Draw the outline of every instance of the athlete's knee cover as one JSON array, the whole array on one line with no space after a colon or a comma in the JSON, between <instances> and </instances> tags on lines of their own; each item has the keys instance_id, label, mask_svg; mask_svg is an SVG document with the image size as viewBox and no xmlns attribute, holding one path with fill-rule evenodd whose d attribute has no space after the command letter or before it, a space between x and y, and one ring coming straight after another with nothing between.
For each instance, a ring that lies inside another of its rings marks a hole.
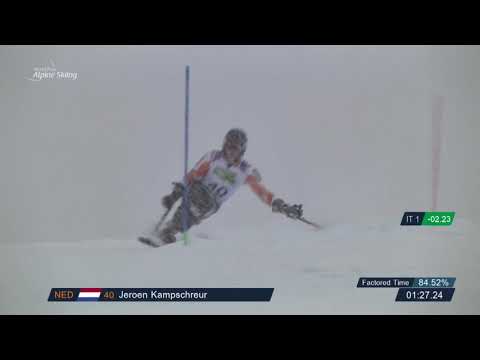
<instances>
[{"instance_id":1,"label":"athlete's knee cover","mask_svg":"<svg viewBox=\"0 0 480 360\"><path fill-rule=\"evenodd\" d=\"M189 189L189 194L190 208L196 217L201 219L205 217L210 215L218 210L218 205L214 197L209 188L200 182L196 181L198 182L193 182Z\"/></svg>"}]
</instances>

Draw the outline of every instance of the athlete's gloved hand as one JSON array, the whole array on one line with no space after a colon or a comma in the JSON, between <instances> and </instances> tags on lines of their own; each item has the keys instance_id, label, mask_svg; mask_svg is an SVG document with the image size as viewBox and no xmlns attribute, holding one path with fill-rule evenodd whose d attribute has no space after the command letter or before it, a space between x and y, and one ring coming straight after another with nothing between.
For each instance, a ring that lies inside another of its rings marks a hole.
<instances>
[{"instance_id":1,"label":"athlete's gloved hand","mask_svg":"<svg viewBox=\"0 0 480 360\"><path fill-rule=\"evenodd\" d=\"M184 190L184 185L181 183L173 182L174 188L171 194L167 195L162 198L162 205L167 209L171 209L171 208L175 203L182 195Z\"/></svg>"},{"instance_id":2,"label":"athlete's gloved hand","mask_svg":"<svg viewBox=\"0 0 480 360\"><path fill-rule=\"evenodd\" d=\"M167 210L171 209L175 202L173 198L172 199L172 194L168 195L167 195L162 198L162 204Z\"/></svg>"},{"instance_id":3,"label":"athlete's gloved hand","mask_svg":"<svg viewBox=\"0 0 480 360\"><path fill-rule=\"evenodd\" d=\"M294 219L297 219L303 216L303 212L302 205L290 205L286 203L281 199L277 198L272 203L272 211L275 212L279 212L286 215L287 216Z\"/></svg>"}]
</instances>

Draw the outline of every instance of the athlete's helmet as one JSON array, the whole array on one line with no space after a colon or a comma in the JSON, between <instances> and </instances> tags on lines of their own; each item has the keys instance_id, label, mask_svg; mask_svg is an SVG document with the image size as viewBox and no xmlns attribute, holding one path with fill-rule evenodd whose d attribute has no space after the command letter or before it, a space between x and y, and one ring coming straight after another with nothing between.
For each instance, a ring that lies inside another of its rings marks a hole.
<instances>
[{"instance_id":1,"label":"athlete's helmet","mask_svg":"<svg viewBox=\"0 0 480 360\"><path fill-rule=\"evenodd\" d=\"M239 148L239 159L243 156L246 150L248 140L246 132L243 130L238 128L234 128L229 130L225 136L222 149L223 153L226 154L226 146L235 146Z\"/></svg>"}]
</instances>

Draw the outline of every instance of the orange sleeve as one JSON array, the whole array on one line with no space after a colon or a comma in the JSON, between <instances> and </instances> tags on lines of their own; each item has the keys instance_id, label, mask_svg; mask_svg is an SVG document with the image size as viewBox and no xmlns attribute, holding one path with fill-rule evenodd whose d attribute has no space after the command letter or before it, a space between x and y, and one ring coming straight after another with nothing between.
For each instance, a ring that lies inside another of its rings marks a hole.
<instances>
[{"instance_id":1,"label":"orange sleeve","mask_svg":"<svg viewBox=\"0 0 480 360\"><path fill-rule=\"evenodd\" d=\"M187 180L188 184L191 184L193 180L198 180L204 177L208 172L210 168L210 161L203 161L197 166L193 169L187 174Z\"/></svg>"},{"instance_id":2,"label":"orange sleeve","mask_svg":"<svg viewBox=\"0 0 480 360\"><path fill-rule=\"evenodd\" d=\"M254 193L265 203L270 206L271 206L273 199L273 193L268 190L265 186L260 183L254 175L249 175L246 180L246 182Z\"/></svg>"}]
</instances>

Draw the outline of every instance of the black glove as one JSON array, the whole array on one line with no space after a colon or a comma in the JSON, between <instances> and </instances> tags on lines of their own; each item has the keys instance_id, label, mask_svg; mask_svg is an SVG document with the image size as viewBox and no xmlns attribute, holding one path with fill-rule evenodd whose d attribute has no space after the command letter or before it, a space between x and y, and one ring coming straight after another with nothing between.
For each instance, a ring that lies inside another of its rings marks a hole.
<instances>
[{"instance_id":1,"label":"black glove","mask_svg":"<svg viewBox=\"0 0 480 360\"><path fill-rule=\"evenodd\" d=\"M162 198L162 204L166 209L170 209L175 203L182 195L184 190L184 185L181 183L173 183L174 187L174 188L171 194L167 195Z\"/></svg>"},{"instance_id":2,"label":"black glove","mask_svg":"<svg viewBox=\"0 0 480 360\"><path fill-rule=\"evenodd\" d=\"M296 204L294 205L288 205L286 209L285 210L285 214L289 217L294 219L298 219L302 217L303 216L303 212L302 205L300 204Z\"/></svg>"},{"instance_id":3,"label":"black glove","mask_svg":"<svg viewBox=\"0 0 480 360\"><path fill-rule=\"evenodd\" d=\"M281 199L275 199L272 203L272 211L274 212L278 212L282 213L291 218L296 219L297 219L303 216L303 212L302 205L291 205L287 204Z\"/></svg>"}]
</instances>

